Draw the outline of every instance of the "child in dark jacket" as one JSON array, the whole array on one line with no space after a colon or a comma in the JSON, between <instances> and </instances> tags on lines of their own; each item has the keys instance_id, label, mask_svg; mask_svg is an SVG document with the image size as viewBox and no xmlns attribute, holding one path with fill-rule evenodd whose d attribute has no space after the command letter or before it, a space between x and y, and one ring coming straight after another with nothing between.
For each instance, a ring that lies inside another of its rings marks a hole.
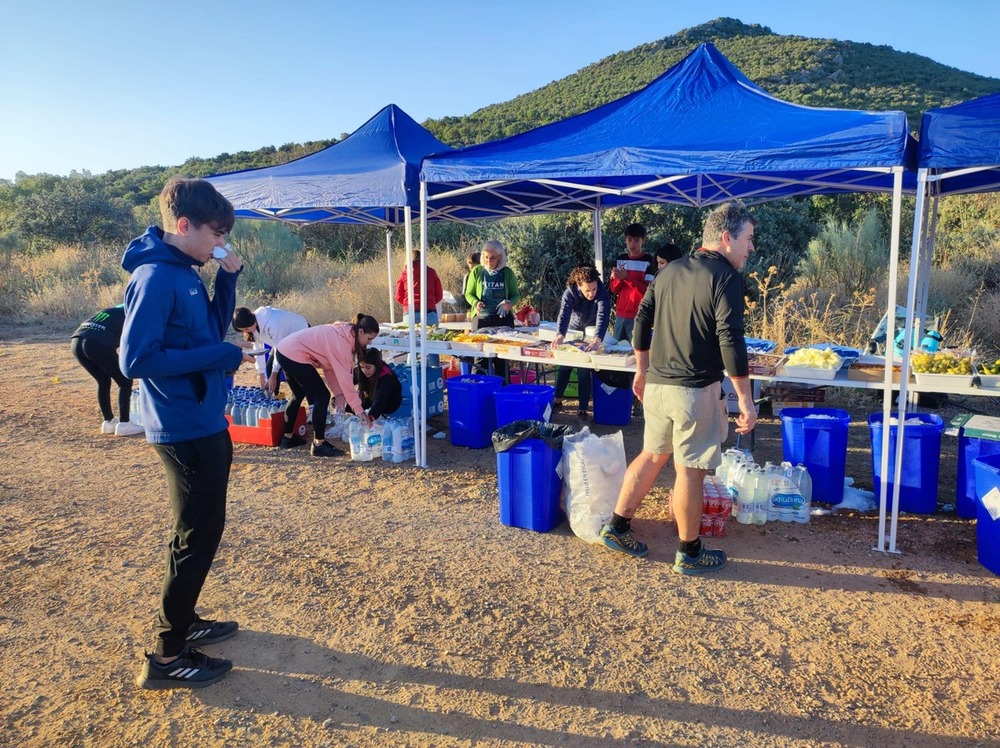
<instances>
[{"instance_id":1,"label":"child in dark jacket","mask_svg":"<svg viewBox=\"0 0 1000 748\"><path fill-rule=\"evenodd\" d=\"M569 330L584 332L587 327L595 327L595 335L585 342L587 351L599 349L608 327L611 306L609 293L595 267L590 265L582 265L574 269L569 276L566 289L563 294L557 323L558 333L552 344L553 349L562 344ZM591 394L591 370L587 368L577 368L578 381L579 417L586 418ZM562 365L557 373L554 403L558 408L561 404L573 369Z\"/></svg>"},{"instance_id":2,"label":"child in dark jacket","mask_svg":"<svg viewBox=\"0 0 1000 748\"><path fill-rule=\"evenodd\" d=\"M367 348L363 359L355 369L354 378L363 407L367 410L370 418L374 420L382 416L394 414L399 408L402 401L402 387L401 382L389 366L384 363L381 352L374 348Z\"/></svg>"}]
</instances>

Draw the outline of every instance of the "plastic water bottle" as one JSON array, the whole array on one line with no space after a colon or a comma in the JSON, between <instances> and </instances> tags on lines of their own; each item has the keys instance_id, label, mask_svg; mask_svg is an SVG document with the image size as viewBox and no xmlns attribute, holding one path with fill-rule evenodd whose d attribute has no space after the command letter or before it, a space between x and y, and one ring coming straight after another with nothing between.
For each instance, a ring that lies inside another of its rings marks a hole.
<instances>
[{"instance_id":1,"label":"plastic water bottle","mask_svg":"<svg viewBox=\"0 0 1000 748\"><path fill-rule=\"evenodd\" d=\"M412 428L410 424L410 419L399 419L393 430L393 446L392 461L395 463L400 463L414 458L415 442Z\"/></svg>"},{"instance_id":2,"label":"plastic water bottle","mask_svg":"<svg viewBox=\"0 0 1000 748\"><path fill-rule=\"evenodd\" d=\"M368 456L367 460L379 460L382 456L382 429L381 424L373 423L367 431L365 452Z\"/></svg>"},{"instance_id":3,"label":"plastic water bottle","mask_svg":"<svg viewBox=\"0 0 1000 748\"><path fill-rule=\"evenodd\" d=\"M806 467L799 463L795 468L796 481L799 492L804 498L803 506L793 517L794 521L802 523L807 523L811 515L812 484L811 477Z\"/></svg>"},{"instance_id":4,"label":"plastic water bottle","mask_svg":"<svg viewBox=\"0 0 1000 748\"><path fill-rule=\"evenodd\" d=\"M738 493L733 499L736 512L737 523L746 524L752 524L754 520L755 508L755 502L754 498L756 489L756 484L760 475L759 469L752 469L742 478L742 484Z\"/></svg>"},{"instance_id":5,"label":"plastic water bottle","mask_svg":"<svg viewBox=\"0 0 1000 748\"><path fill-rule=\"evenodd\" d=\"M362 425L358 416L353 416L348 419L347 428L348 439L350 447L351 459L355 461L362 461Z\"/></svg>"},{"instance_id":6,"label":"plastic water bottle","mask_svg":"<svg viewBox=\"0 0 1000 748\"><path fill-rule=\"evenodd\" d=\"M142 425L142 418L139 388L133 390L130 396L130 422L137 425Z\"/></svg>"},{"instance_id":7,"label":"plastic water bottle","mask_svg":"<svg viewBox=\"0 0 1000 748\"><path fill-rule=\"evenodd\" d=\"M757 525L761 525L765 524L768 518L768 510L771 481L766 472L762 471L758 471L753 499L753 523Z\"/></svg>"},{"instance_id":8,"label":"plastic water bottle","mask_svg":"<svg viewBox=\"0 0 1000 748\"><path fill-rule=\"evenodd\" d=\"M393 441L394 419L389 418L384 421L382 425L382 460L392 462L393 452Z\"/></svg>"}]
</instances>

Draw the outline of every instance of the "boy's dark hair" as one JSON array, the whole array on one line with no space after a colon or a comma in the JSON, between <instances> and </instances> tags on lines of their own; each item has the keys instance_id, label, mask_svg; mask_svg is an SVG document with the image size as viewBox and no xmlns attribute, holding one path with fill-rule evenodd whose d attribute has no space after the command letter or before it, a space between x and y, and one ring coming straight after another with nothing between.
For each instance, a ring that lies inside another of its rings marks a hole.
<instances>
[{"instance_id":1,"label":"boy's dark hair","mask_svg":"<svg viewBox=\"0 0 1000 748\"><path fill-rule=\"evenodd\" d=\"M164 186L159 196L159 206L165 231L175 232L179 218L186 218L193 223L196 229L208 223L213 229L227 233L232 229L235 219L233 205L210 183L201 179L187 179L173 176Z\"/></svg>"},{"instance_id":2,"label":"boy's dark hair","mask_svg":"<svg viewBox=\"0 0 1000 748\"><path fill-rule=\"evenodd\" d=\"M238 332L242 329L250 327L257 323L255 315L249 308L243 307L239 307L234 310L232 323L233 329Z\"/></svg>"},{"instance_id":3,"label":"boy's dark hair","mask_svg":"<svg viewBox=\"0 0 1000 748\"><path fill-rule=\"evenodd\" d=\"M578 286L582 284L596 282L600 281L600 276L595 266L591 265L581 265L572 270L568 278L567 287Z\"/></svg>"},{"instance_id":4,"label":"boy's dark hair","mask_svg":"<svg viewBox=\"0 0 1000 748\"><path fill-rule=\"evenodd\" d=\"M481 260L481 253L477 251L468 254L466 258L466 264L474 266L480 264Z\"/></svg>"},{"instance_id":5,"label":"boy's dark hair","mask_svg":"<svg viewBox=\"0 0 1000 748\"><path fill-rule=\"evenodd\" d=\"M645 227L641 224L637 223L630 223L625 229L624 236L629 237L646 238L647 234Z\"/></svg>"},{"instance_id":6,"label":"boy's dark hair","mask_svg":"<svg viewBox=\"0 0 1000 748\"><path fill-rule=\"evenodd\" d=\"M671 243L667 243L656 250L656 256L663 259L668 263L683 258L683 251L676 245Z\"/></svg>"},{"instance_id":7,"label":"boy's dark hair","mask_svg":"<svg viewBox=\"0 0 1000 748\"><path fill-rule=\"evenodd\" d=\"M358 374L359 392L363 398L374 399L380 379L382 368L384 361L380 349L368 347L359 359L359 364L364 363L372 365L376 368L371 378L367 377L359 370Z\"/></svg>"}]
</instances>

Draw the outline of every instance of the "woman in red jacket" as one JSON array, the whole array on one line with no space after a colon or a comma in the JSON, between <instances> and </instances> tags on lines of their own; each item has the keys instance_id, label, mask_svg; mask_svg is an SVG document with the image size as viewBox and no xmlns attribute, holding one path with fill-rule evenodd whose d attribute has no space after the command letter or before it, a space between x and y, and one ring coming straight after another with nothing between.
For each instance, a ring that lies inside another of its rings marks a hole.
<instances>
[{"instance_id":1,"label":"woman in red jacket","mask_svg":"<svg viewBox=\"0 0 1000 748\"><path fill-rule=\"evenodd\" d=\"M440 280L434 269L427 266L427 314L426 325L435 327L438 323L437 305L443 300L443 288ZM414 318L417 323L421 321L420 311L421 307L420 260L420 252L414 249L412 256L414 291ZM404 268L397 282L395 296L396 301L402 305L404 310L404 323L409 324L409 316L408 273Z\"/></svg>"}]
</instances>

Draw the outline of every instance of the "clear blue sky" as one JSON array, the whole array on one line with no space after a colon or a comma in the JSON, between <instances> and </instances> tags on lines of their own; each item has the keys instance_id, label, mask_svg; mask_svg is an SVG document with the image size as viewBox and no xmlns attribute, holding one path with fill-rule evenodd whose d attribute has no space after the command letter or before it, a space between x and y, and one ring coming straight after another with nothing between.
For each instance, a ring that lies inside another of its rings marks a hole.
<instances>
[{"instance_id":1,"label":"clear blue sky","mask_svg":"<svg viewBox=\"0 0 1000 748\"><path fill-rule=\"evenodd\" d=\"M770 27L775 33L873 43L921 55L963 70L1000 79L1000 56L996 53L1000 3L995 0L871 0L789 1L562 0L375 0L367 3L336 0L94 0L90 2L0 0L0 178L13 179L16 172L59 174L184 163L185 159L341 136L356 129L383 106L394 102L418 121L450 115L461 116L543 86L607 56L723 16Z\"/></svg>"}]
</instances>

